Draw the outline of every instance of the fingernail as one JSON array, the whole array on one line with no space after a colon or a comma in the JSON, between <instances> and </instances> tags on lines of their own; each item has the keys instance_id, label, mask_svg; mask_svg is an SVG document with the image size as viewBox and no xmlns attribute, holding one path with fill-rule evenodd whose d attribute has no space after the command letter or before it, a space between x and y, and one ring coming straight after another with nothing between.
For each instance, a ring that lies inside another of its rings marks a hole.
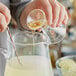
<instances>
[{"instance_id":1,"label":"fingernail","mask_svg":"<svg viewBox=\"0 0 76 76\"><path fill-rule=\"evenodd\" d=\"M41 32L41 29L38 29L39 32Z\"/></svg>"},{"instance_id":2,"label":"fingernail","mask_svg":"<svg viewBox=\"0 0 76 76\"><path fill-rule=\"evenodd\" d=\"M0 31L1 33L1 28Z\"/></svg>"},{"instance_id":3,"label":"fingernail","mask_svg":"<svg viewBox=\"0 0 76 76\"><path fill-rule=\"evenodd\" d=\"M54 25L52 23L51 26L52 27L54 28Z\"/></svg>"},{"instance_id":4,"label":"fingernail","mask_svg":"<svg viewBox=\"0 0 76 76\"><path fill-rule=\"evenodd\" d=\"M57 27L61 25L57 24L56 27Z\"/></svg>"},{"instance_id":5,"label":"fingernail","mask_svg":"<svg viewBox=\"0 0 76 76\"><path fill-rule=\"evenodd\" d=\"M4 32L4 30L0 31L3 32Z\"/></svg>"},{"instance_id":6,"label":"fingernail","mask_svg":"<svg viewBox=\"0 0 76 76\"><path fill-rule=\"evenodd\" d=\"M64 21L61 23L64 25L66 25Z\"/></svg>"}]
</instances>

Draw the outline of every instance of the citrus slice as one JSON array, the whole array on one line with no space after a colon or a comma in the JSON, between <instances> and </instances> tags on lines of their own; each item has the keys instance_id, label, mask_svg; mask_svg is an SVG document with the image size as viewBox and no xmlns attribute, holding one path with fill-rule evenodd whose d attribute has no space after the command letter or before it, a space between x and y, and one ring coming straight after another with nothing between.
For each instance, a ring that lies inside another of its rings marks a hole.
<instances>
[{"instance_id":1,"label":"citrus slice","mask_svg":"<svg viewBox=\"0 0 76 76\"><path fill-rule=\"evenodd\" d=\"M36 30L42 27L43 25L44 27L43 20L35 20L37 21L33 21L29 23L28 23L27 27L28 25L29 29L34 30Z\"/></svg>"},{"instance_id":2,"label":"citrus slice","mask_svg":"<svg viewBox=\"0 0 76 76\"><path fill-rule=\"evenodd\" d=\"M44 11L40 9L35 9L31 11L27 17L27 27L28 25L29 29L34 30L36 30L42 27L43 25L44 27L47 22L46 21L46 17Z\"/></svg>"}]
</instances>

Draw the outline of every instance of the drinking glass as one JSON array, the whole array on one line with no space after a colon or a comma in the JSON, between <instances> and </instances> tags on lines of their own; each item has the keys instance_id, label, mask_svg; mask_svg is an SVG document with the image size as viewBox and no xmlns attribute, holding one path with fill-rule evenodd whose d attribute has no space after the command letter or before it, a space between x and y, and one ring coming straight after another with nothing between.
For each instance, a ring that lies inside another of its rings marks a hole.
<instances>
[{"instance_id":1,"label":"drinking glass","mask_svg":"<svg viewBox=\"0 0 76 76\"><path fill-rule=\"evenodd\" d=\"M45 14L43 10L39 9L35 9L33 10L28 14L27 19L27 25L30 29L34 30L39 29L43 30L42 31L46 36L49 40L49 44L55 44L60 42L64 39L66 32L66 28L63 24L57 27L53 27L55 28L51 27L51 25L48 25L47 22ZM40 22L40 25L37 23ZM38 26L37 27L37 25L38 25Z\"/></svg>"},{"instance_id":2,"label":"drinking glass","mask_svg":"<svg viewBox=\"0 0 76 76\"><path fill-rule=\"evenodd\" d=\"M15 52L13 54L8 60L6 65L5 72L4 76L54 76L53 73L50 59L49 52L49 46L48 41L45 35L41 33L36 33L36 31L33 35L32 32L25 31L23 32L21 31L13 35L13 39L15 47ZM12 48L10 49L14 51L14 49Z\"/></svg>"}]
</instances>

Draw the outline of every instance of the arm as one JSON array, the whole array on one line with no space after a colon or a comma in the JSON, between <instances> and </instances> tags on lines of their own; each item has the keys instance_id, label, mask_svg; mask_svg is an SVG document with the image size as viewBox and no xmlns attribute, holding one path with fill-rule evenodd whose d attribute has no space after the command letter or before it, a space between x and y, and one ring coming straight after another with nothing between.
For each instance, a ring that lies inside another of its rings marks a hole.
<instances>
[{"instance_id":1,"label":"arm","mask_svg":"<svg viewBox=\"0 0 76 76\"><path fill-rule=\"evenodd\" d=\"M9 0L10 2L10 8L12 16L16 21L18 23L18 27L21 29L25 29L21 27L19 19L20 15L22 11L26 5L28 3L32 1L30 0Z\"/></svg>"}]
</instances>

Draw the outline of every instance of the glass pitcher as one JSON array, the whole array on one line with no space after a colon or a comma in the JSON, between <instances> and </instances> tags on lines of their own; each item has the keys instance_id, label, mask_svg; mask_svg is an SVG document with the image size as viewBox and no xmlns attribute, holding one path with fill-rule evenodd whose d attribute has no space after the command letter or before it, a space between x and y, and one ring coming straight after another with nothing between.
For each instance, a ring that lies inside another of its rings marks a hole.
<instances>
[{"instance_id":1,"label":"glass pitcher","mask_svg":"<svg viewBox=\"0 0 76 76\"><path fill-rule=\"evenodd\" d=\"M21 32L19 32L15 34L14 34L13 38L16 50L16 55L15 53L15 52L14 52L7 62L5 70L4 76L54 76L53 73L53 72L50 59L49 52L49 47L48 40L44 34L40 33L36 33L36 31L33 35L32 32L25 31L23 32L19 31ZM14 51L14 50L12 47L11 49Z\"/></svg>"}]
</instances>

